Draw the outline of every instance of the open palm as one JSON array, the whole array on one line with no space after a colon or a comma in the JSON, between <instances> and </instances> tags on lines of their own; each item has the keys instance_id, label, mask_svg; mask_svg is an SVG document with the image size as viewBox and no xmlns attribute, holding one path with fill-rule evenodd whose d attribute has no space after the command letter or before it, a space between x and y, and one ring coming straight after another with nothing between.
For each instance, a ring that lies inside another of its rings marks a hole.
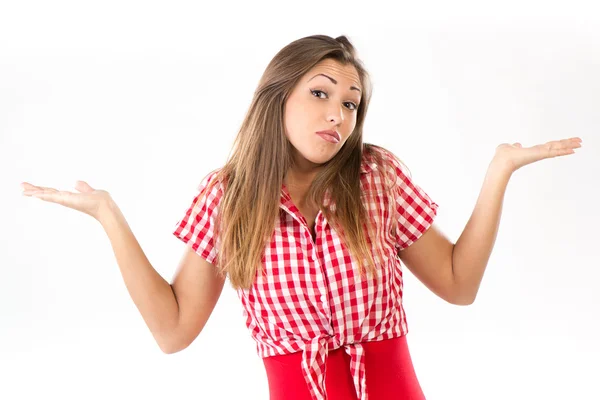
<instances>
[{"instance_id":1,"label":"open palm","mask_svg":"<svg viewBox=\"0 0 600 400\"><path fill-rule=\"evenodd\" d=\"M107 191L94 189L84 181L77 181L75 187L79 192L60 191L54 188L38 186L23 182L21 185L23 189L23 195L28 196L35 197L45 201L56 203L66 207L71 208L89 215L97 219L103 208L109 203L110 195Z\"/></svg>"},{"instance_id":2,"label":"open palm","mask_svg":"<svg viewBox=\"0 0 600 400\"><path fill-rule=\"evenodd\" d=\"M575 148L581 147L582 140L578 137L574 137L567 139L557 140L529 147L524 147L519 143L510 144L504 143L498 146L494 157L494 161L501 163L513 172L524 166L544 159L573 154Z\"/></svg>"}]
</instances>

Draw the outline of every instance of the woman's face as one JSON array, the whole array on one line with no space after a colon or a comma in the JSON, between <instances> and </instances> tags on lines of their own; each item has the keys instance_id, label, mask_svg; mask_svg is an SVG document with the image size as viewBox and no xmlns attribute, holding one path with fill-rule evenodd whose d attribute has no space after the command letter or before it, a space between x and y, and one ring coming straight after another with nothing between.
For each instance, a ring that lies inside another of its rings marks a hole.
<instances>
[{"instance_id":1,"label":"woman's face","mask_svg":"<svg viewBox=\"0 0 600 400\"><path fill-rule=\"evenodd\" d=\"M353 131L356 123L357 109L361 99L361 89L359 77L356 70L352 65L344 66L334 60L327 59L318 64L301 78L288 98L284 107L284 117L285 133L294 148L293 156L296 164L293 173L298 177L309 177L314 175L319 167L334 157L344 144ZM315 132L330 130L338 132L340 139L338 143L329 142Z\"/></svg>"}]
</instances>

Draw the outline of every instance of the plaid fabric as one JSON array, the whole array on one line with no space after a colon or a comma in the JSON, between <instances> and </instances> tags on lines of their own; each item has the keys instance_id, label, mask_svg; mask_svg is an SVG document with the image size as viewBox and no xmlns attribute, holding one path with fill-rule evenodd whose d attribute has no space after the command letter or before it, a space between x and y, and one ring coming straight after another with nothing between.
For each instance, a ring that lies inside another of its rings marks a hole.
<instances>
[{"instance_id":1,"label":"plaid fabric","mask_svg":"<svg viewBox=\"0 0 600 400\"><path fill-rule=\"evenodd\" d=\"M302 368L305 379L314 399L326 399L325 368L328 352L342 346L351 359L350 366L357 395L360 400L368 399L365 377L363 348L360 342L384 340L399 337L409 332L402 303L403 287L403 274L398 252L416 241L433 223L438 207L423 190L412 181L401 164L394 160L386 149L383 154L393 167L398 185L395 195L396 207L389 213L390 198L384 194L381 174L376 174L376 165L365 155L361 167L361 188L378 192L367 208L371 218L375 219L380 229L377 238L385 250L384 262L378 265L379 276L374 278L370 275L360 276L357 264L335 230L328 223L320 210L315 219L316 240L313 240L306 221L292 201L286 185L282 185L279 218L276 222L271 242L265 248L263 259L264 274L258 274L252 288L238 290L247 327L256 343L257 352L260 358L302 351ZM220 239L214 236L214 225L220 199L223 194L223 185L218 185L196 204L200 192L212 179L218 171L213 171L202 180L192 203L183 217L177 224L173 234L196 251L201 257L211 263L215 262ZM328 191L324 206L334 207ZM398 220L398 230L392 229L392 217Z\"/></svg>"}]
</instances>

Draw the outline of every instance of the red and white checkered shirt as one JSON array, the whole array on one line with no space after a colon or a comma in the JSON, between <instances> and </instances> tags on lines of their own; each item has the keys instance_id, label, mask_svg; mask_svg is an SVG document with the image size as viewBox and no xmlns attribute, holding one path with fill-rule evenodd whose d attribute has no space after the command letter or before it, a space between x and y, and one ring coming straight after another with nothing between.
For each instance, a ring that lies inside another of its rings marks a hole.
<instances>
[{"instance_id":1,"label":"red and white checkered shirt","mask_svg":"<svg viewBox=\"0 0 600 400\"><path fill-rule=\"evenodd\" d=\"M436 216L438 207L423 190L412 181L401 164L389 156L387 150L383 153L394 166L398 185L396 192L397 212L392 216L398 220L398 231L391 229L391 214L375 210L382 209L381 205L372 204L367 208L372 218L384 225L382 241L386 253L384 265L379 265L380 278L376 280L369 276L360 276L357 264L346 247L319 210L315 222L316 238L314 242L306 221L292 201L286 186L282 186L279 216L271 243L266 246L263 259L264 275L259 273L251 289L238 290L247 327L256 343L258 355L264 357L287 354L302 351L302 370L313 399L326 399L324 368L329 351L342 347L350 357L350 367L359 400L368 400L365 376L363 347L360 342L385 340L405 335L408 331L402 300L403 288L403 273L398 251L408 247L428 229ZM214 237L214 225L224 185L215 185L205 199L194 205L201 191L219 170L209 173L202 181L191 205L172 233L194 249L202 258L211 263L215 263L220 239ZM366 155L361 165L361 188L383 188L380 176L370 173L377 167ZM386 202L385 196L377 195L377 201ZM331 198L326 195L325 205Z\"/></svg>"}]
</instances>

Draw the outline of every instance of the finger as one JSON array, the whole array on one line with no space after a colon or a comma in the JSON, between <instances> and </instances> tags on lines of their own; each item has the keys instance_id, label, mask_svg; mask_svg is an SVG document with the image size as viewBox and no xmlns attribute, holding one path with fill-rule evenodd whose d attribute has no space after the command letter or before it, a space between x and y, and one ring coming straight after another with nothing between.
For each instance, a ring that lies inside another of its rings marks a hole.
<instances>
[{"instance_id":1,"label":"finger","mask_svg":"<svg viewBox=\"0 0 600 400\"><path fill-rule=\"evenodd\" d=\"M24 191L23 193L36 194L51 194L60 192L60 191L54 188L47 187L33 186L32 188Z\"/></svg>"},{"instance_id":2,"label":"finger","mask_svg":"<svg viewBox=\"0 0 600 400\"><path fill-rule=\"evenodd\" d=\"M35 189L31 189L33 190L25 190L21 193L25 196L30 196L36 193L41 193L42 191Z\"/></svg>"},{"instance_id":3,"label":"finger","mask_svg":"<svg viewBox=\"0 0 600 400\"><path fill-rule=\"evenodd\" d=\"M59 193L58 189L50 188L38 187L38 188L31 190L25 191L24 194L26 193L33 194L50 194Z\"/></svg>"},{"instance_id":4,"label":"finger","mask_svg":"<svg viewBox=\"0 0 600 400\"><path fill-rule=\"evenodd\" d=\"M26 190L21 193L25 196L44 195L50 195L58 192L54 192L49 190L32 189L30 190Z\"/></svg>"},{"instance_id":5,"label":"finger","mask_svg":"<svg viewBox=\"0 0 600 400\"><path fill-rule=\"evenodd\" d=\"M65 206L69 207L69 197L73 193L65 192L61 191L61 192L58 191L54 192L43 191L37 192L32 194L32 196L40 199L46 201L51 202Z\"/></svg>"},{"instance_id":6,"label":"finger","mask_svg":"<svg viewBox=\"0 0 600 400\"><path fill-rule=\"evenodd\" d=\"M46 190L33 189L31 190L27 190L22 192L22 195L27 196L42 195L42 194L46 195L50 195L51 194L56 193L56 191Z\"/></svg>"},{"instance_id":7,"label":"finger","mask_svg":"<svg viewBox=\"0 0 600 400\"><path fill-rule=\"evenodd\" d=\"M40 191L57 191L56 189L49 187L38 186L29 184L25 182L24 181L21 185L22 188L27 191L35 190Z\"/></svg>"},{"instance_id":8,"label":"finger","mask_svg":"<svg viewBox=\"0 0 600 400\"><path fill-rule=\"evenodd\" d=\"M562 156L572 154L575 152L573 147L580 147L578 146L574 146L571 144L560 143L563 141L553 141L555 142L550 142L545 146L547 154L547 158Z\"/></svg>"},{"instance_id":9,"label":"finger","mask_svg":"<svg viewBox=\"0 0 600 400\"><path fill-rule=\"evenodd\" d=\"M21 187L23 190L27 190L38 189L38 187L27 182L23 182L21 183Z\"/></svg>"},{"instance_id":10,"label":"finger","mask_svg":"<svg viewBox=\"0 0 600 400\"><path fill-rule=\"evenodd\" d=\"M554 148L561 149L573 149L582 147L581 140L578 138L571 138L569 139L564 139L559 141L551 142L550 142Z\"/></svg>"},{"instance_id":11,"label":"finger","mask_svg":"<svg viewBox=\"0 0 600 400\"><path fill-rule=\"evenodd\" d=\"M78 191L85 193L90 193L96 190L90 186L87 182L83 181L77 181L75 187Z\"/></svg>"},{"instance_id":12,"label":"finger","mask_svg":"<svg viewBox=\"0 0 600 400\"><path fill-rule=\"evenodd\" d=\"M554 141L548 143L556 143L562 146L568 147L571 148L581 147L582 140L578 137L574 137L572 138L565 139Z\"/></svg>"},{"instance_id":13,"label":"finger","mask_svg":"<svg viewBox=\"0 0 600 400\"><path fill-rule=\"evenodd\" d=\"M569 141L569 144L571 148L577 148L582 147L582 143L581 139L573 139Z\"/></svg>"}]
</instances>

